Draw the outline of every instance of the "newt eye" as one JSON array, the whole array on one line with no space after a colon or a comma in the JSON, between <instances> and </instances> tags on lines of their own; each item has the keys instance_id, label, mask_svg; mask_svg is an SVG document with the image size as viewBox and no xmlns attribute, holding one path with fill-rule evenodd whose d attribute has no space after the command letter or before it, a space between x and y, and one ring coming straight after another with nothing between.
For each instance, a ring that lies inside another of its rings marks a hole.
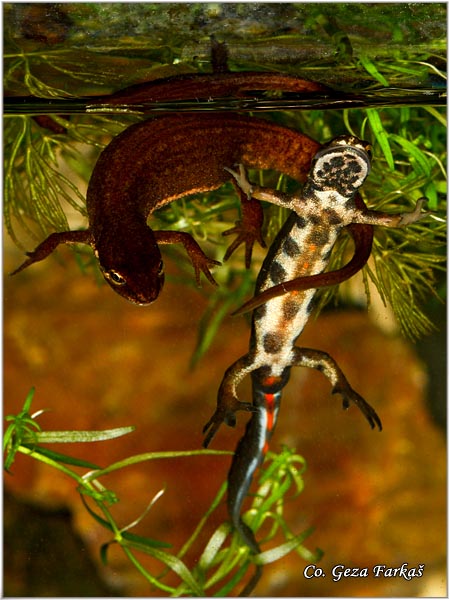
<instances>
[{"instance_id":1,"label":"newt eye","mask_svg":"<svg viewBox=\"0 0 450 600\"><path fill-rule=\"evenodd\" d=\"M126 279L122 276L116 271L112 270L111 270L106 273L106 274L109 280L116 285L121 286L126 284Z\"/></svg>"}]
</instances>

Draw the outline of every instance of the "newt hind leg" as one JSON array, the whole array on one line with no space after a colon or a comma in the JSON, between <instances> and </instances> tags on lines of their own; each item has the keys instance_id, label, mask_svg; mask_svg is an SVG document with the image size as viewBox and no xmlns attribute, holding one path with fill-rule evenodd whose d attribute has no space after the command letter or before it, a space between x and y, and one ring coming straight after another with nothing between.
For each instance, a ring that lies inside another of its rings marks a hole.
<instances>
[{"instance_id":1,"label":"newt hind leg","mask_svg":"<svg viewBox=\"0 0 450 600\"><path fill-rule=\"evenodd\" d=\"M348 409L351 403L357 406L369 423L370 427L374 429L376 425L381 432L382 428L382 423L375 410L351 387L342 371L332 357L326 353L322 351L305 348L294 347L294 359L291 366L301 366L314 368L322 372L329 380L332 385L332 394L340 393L343 397L343 408Z\"/></svg>"},{"instance_id":2,"label":"newt hind leg","mask_svg":"<svg viewBox=\"0 0 450 600\"><path fill-rule=\"evenodd\" d=\"M236 423L236 412L240 410L253 412L257 409L250 403L239 401L237 394L237 386L254 368L248 354L239 359L229 367L225 373L218 392L217 405L215 412L203 428L203 432L205 436L203 447L207 447L223 423L229 426L234 427Z\"/></svg>"}]
</instances>

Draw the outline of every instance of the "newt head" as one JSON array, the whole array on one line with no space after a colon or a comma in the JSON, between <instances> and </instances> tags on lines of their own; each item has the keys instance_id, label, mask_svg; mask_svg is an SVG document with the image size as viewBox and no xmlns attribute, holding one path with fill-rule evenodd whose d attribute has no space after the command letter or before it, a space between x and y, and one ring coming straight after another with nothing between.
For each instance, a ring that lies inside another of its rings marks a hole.
<instances>
[{"instance_id":1,"label":"newt head","mask_svg":"<svg viewBox=\"0 0 450 600\"><path fill-rule=\"evenodd\" d=\"M371 154L370 144L352 136L340 136L329 143L316 154L313 160L309 177L309 182L317 192L322 193L337 192L342 201L353 196L369 174L371 166L370 160Z\"/></svg>"},{"instance_id":2,"label":"newt head","mask_svg":"<svg viewBox=\"0 0 450 600\"><path fill-rule=\"evenodd\" d=\"M113 238L109 236L107 240L103 237L96 243L96 255L99 261L99 266L106 281L114 291L132 303L143 306L153 303L161 292L164 282L164 275L162 258L153 232L146 225L145 230L140 230L138 235L130 234L127 239Z\"/></svg>"}]
</instances>

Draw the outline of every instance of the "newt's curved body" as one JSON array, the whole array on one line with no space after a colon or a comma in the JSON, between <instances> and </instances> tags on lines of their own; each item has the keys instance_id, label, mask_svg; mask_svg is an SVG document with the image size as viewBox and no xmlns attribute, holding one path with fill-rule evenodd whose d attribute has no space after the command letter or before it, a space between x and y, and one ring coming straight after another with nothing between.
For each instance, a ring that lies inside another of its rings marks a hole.
<instances>
[{"instance_id":1,"label":"newt's curved body","mask_svg":"<svg viewBox=\"0 0 450 600\"><path fill-rule=\"evenodd\" d=\"M202 271L214 283L209 269L218 263L206 257L190 235L182 232L151 231L146 219L156 210L181 197L216 189L232 177L227 169L241 162L246 168L275 169L301 182L305 180L312 158L320 147L318 143L301 133L260 119L230 114L211 114L191 115L181 114L142 122L128 128L114 139L101 154L92 173L87 192L88 230L53 233L44 241L14 273L46 257L61 243L87 243L93 248L105 278L114 290L129 301L142 305L152 303L159 295L163 282L163 267L158 244L183 243L194 265L198 281ZM260 237L261 216L256 201L243 199L242 225L231 231L239 235L228 251L226 257L242 242L246 243L248 264L253 242ZM372 227L365 225L356 225L359 229L355 255L358 269L364 264L370 251L372 240ZM346 279L350 274L344 270L321 276L310 284L306 279L296 283L300 288L334 284ZM298 215L302 215L303 207L297 206Z\"/></svg>"}]
</instances>

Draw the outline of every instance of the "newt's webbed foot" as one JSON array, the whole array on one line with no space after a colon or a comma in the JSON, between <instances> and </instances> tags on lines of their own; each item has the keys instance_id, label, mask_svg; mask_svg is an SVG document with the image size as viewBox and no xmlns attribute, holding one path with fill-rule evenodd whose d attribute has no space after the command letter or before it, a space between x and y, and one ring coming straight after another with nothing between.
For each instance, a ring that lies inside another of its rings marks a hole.
<instances>
[{"instance_id":1,"label":"newt's webbed foot","mask_svg":"<svg viewBox=\"0 0 450 600\"><path fill-rule=\"evenodd\" d=\"M255 242L259 243L261 247L265 248L266 244L262 235L263 217L263 213L261 205L259 201L247 196L240 188L236 188L241 197L241 219L235 222L235 227L223 232L222 236L237 235L236 239L232 242L225 253L224 260L226 261L241 244L245 244L245 264L247 269L250 267L252 252ZM235 172L229 171L233 174Z\"/></svg>"},{"instance_id":2,"label":"newt's webbed foot","mask_svg":"<svg viewBox=\"0 0 450 600\"><path fill-rule=\"evenodd\" d=\"M372 429L376 426L381 432L382 428L381 421L374 409L351 387L342 371L332 357L325 352L308 348L302 348L294 347L294 359L291 366L301 366L318 369L331 381L333 394L340 393L343 397L343 405L344 409L348 409L351 403L358 407L368 421Z\"/></svg>"},{"instance_id":3,"label":"newt's webbed foot","mask_svg":"<svg viewBox=\"0 0 450 600\"><path fill-rule=\"evenodd\" d=\"M17 274L23 270L27 268L36 262L38 262L44 259L38 257L35 252L31 251L32 252L26 252L26 256L28 257L20 266L10 273L8 274L12 276Z\"/></svg>"},{"instance_id":4,"label":"newt's webbed foot","mask_svg":"<svg viewBox=\"0 0 450 600\"><path fill-rule=\"evenodd\" d=\"M191 235L186 232L179 232L158 230L153 233L158 244L165 244L182 243L194 268L197 285L200 285L201 272L205 275L209 282L216 286L217 284L210 271L214 266L220 266L221 263L208 257Z\"/></svg>"},{"instance_id":5,"label":"newt's webbed foot","mask_svg":"<svg viewBox=\"0 0 450 600\"><path fill-rule=\"evenodd\" d=\"M342 387L338 382L332 390L332 394L340 393L343 397L343 407L346 411L351 403L358 407L368 421L371 428L374 429L376 425L381 432L382 428L382 424L378 415L371 405L366 402L363 398L348 385Z\"/></svg>"},{"instance_id":6,"label":"newt's webbed foot","mask_svg":"<svg viewBox=\"0 0 450 600\"><path fill-rule=\"evenodd\" d=\"M220 266L222 264L220 262L210 258L202 252L194 257L194 256L190 254L189 255L194 268L195 273L195 277L197 285L200 286L200 278L202 272L210 283L214 285L218 285L211 273L210 270L216 266Z\"/></svg>"},{"instance_id":7,"label":"newt's webbed foot","mask_svg":"<svg viewBox=\"0 0 450 600\"><path fill-rule=\"evenodd\" d=\"M235 427L236 423L236 412L242 410L251 412L255 410L255 408L252 404L234 399L233 402L227 402L225 406L219 403L217 408L213 415L203 428L203 433L206 435L203 443L203 447L207 448L213 438L222 424L223 423L231 427Z\"/></svg>"},{"instance_id":8,"label":"newt's webbed foot","mask_svg":"<svg viewBox=\"0 0 450 600\"><path fill-rule=\"evenodd\" d=\"M414 223L431 214L431 212L427 211L422 213L422 206L428 202L428 198L423 197L416 201L416 205L413 211L408 213L403 213L399 222L398 225L400 227L406 226L412 223Z\"/></svg>"}]
</instances>

